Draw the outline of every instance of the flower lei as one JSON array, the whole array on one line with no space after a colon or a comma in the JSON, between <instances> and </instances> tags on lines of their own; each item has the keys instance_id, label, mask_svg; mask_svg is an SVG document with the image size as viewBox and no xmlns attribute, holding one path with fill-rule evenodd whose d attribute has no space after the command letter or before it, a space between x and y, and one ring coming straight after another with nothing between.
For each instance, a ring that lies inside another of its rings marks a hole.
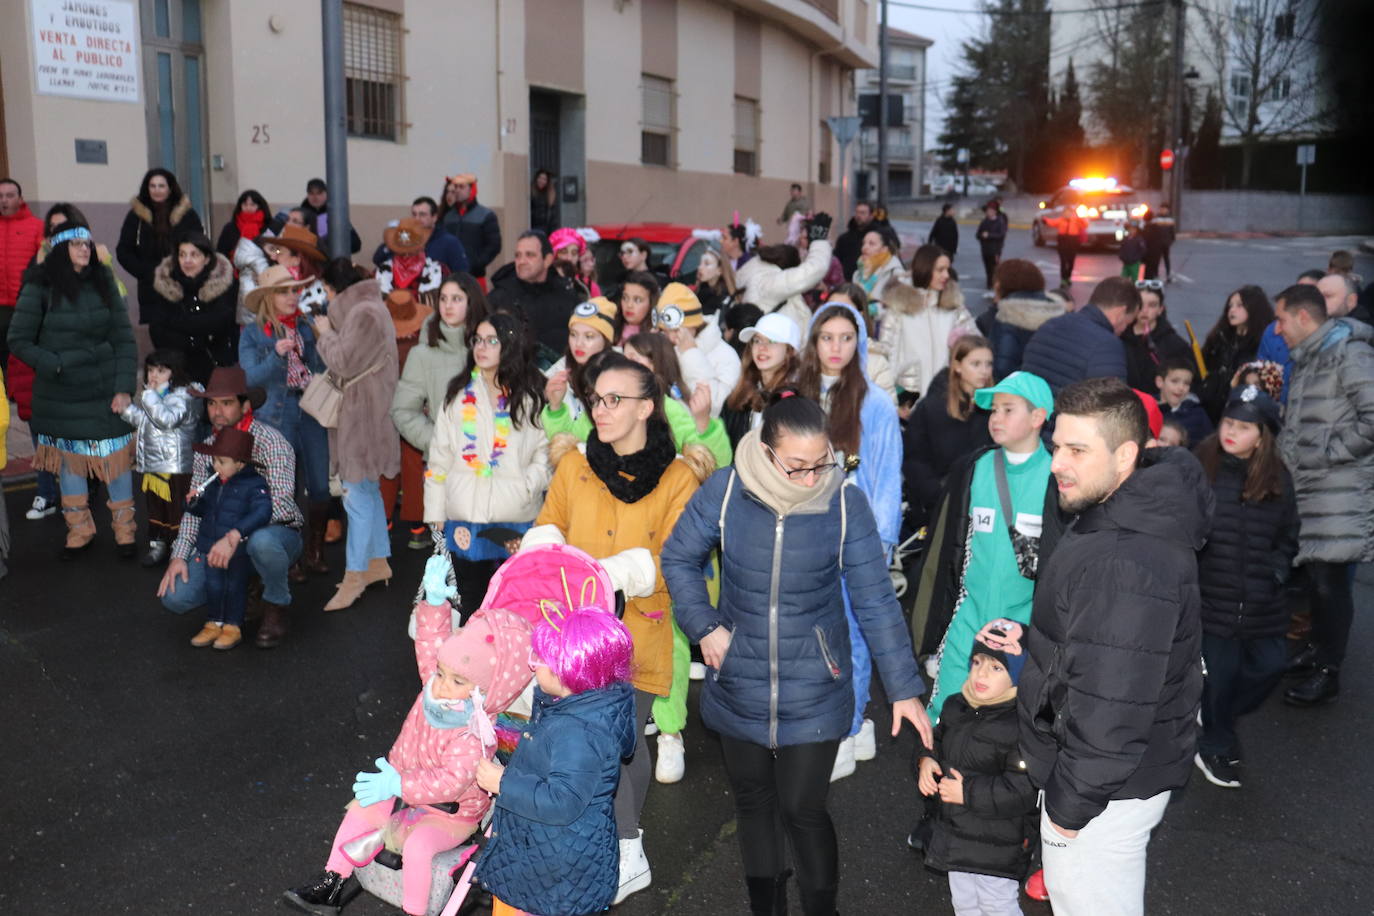
<instances>
[{"instance_id":1,"label":"flower lei","mask_svg":"<svg viewBox=\"0 0 1374 916\"><path fill-rule=\"evenodd\" d=\"M474 369L472 377L465 389L462 401L461 426L465 440L461 459L480 477L491 476L493 469L499 465L499 459L507 448L511 427L508 397L503 390L498 396L494 422L494 439L491 453L485 463L477 456L477 398L473 383L481 370Z\"/></svg>"}]
</instances>

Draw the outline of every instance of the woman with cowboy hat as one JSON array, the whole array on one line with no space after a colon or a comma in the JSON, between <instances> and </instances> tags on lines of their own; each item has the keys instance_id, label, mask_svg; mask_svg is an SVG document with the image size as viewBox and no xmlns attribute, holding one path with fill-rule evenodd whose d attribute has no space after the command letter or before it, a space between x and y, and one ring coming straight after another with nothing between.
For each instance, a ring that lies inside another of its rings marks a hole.
<instances>
[{"instance_id":1,"label":"woman with cowboy hat","mask_svg":"<svg viewBox=\"0 0 1374 916\"><path fill-rule=\"evenodd\" d=\"M26 273L7 340L12 354L34 369L32 430L38 435L33 468L59 474L63 512L68 531L62 557L68 560L91 545L97 532L88 506L88 478L93 476L106 484L119 556L132 559L136 552L136 525L132 485L134 433L118 414L131 403L136 365L137 349L124 300L119 294L112 270L94 259L94 244L88 227L72 222L50 237L51 251L42 263Z\"/></svg>"},{"instance_id":2,"label":"woman with cowboy hat","mask_svg":"<svg viewBox=\"0 0 1374 916\"><path fill-rule=\"evenodd\" d=\"M281 232L276 236L263 240L262 249L272 263L286 267L293 279L311 281L301 292L298 303L301 311L306 314L327 304L327 297L323 286L318 282L326 257L315 234L307 229L288 223L283 226Z\"/></svg>"},{"instance_id":3,"label":"woman with cowboy hat","mask_svg":"<svg viewBox=\"0 0 1374 916\"><path fill-rule=\"evenodd\" d=\"M314 374L326 368L316 349L317 336L311 320L299 307L300 291L315 280L293 278L288 267L279 263L262 272L257 286L244 300L254 319L241 329L238 358L250 385L263 388L268 396L256 416L282 433L295 451L297 468L307 493L307 510L310 532L302 559L303 571L293 570L293 578L301 582L305 572L328 573L323 554L324 536L330 507L328 435L323 427L300 407L300 400Z\"/></svg>"}]
</instances>

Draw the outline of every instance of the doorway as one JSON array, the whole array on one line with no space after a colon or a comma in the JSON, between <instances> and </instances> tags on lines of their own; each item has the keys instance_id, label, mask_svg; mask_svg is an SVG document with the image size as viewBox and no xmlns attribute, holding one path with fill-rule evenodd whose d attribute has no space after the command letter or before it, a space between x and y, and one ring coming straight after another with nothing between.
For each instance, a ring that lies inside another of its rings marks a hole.
<instances>
[{"instance_id":1,"label":"doorway","mask_svg":"<svg viewBox=\"0 0 1374 916\"><path fill-rule=\"evenodd\" d=\"M541 89L530 89L530 121L529 180L542 168L552 173L557 189L559 226L576 227L586 225L585 162L585 101L584 96Z\"/></svg>"},{"instance_id":2,"label":"doorway","mask_svg":"<svg viewBox=\"0 0 1374 916\"><path fill-rule=\"evenodd\" d=\"M139 0L144 46L144 81L148 94L146 114L149 149L149 167L162 167L172 171L207 227L213 223L209 210L205 60L200 0Z\"/></svg>"}]
</instances>

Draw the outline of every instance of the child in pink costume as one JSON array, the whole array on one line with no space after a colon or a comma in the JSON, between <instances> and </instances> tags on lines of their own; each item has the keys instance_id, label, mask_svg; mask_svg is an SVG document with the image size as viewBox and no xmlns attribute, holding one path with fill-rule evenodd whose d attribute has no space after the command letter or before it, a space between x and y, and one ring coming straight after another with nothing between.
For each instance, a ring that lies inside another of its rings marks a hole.
<instances>
[{"instance_id":1,"label":"child in pink costume","mask_svg":"<svg viewBox=\"0 0 1374 916\"><path fill-rule=\"evenodd\" d=\"M460 630L453 634L450 602L455 590L444 583L444 557L430 559L424 581L427 596L415 608L416 626L415 651L423 687L387 757L377 759L378 772L359 772L354 797L335 836L325 871L308 884L286 892L286 900L302 912L336 914L360 889L352 875L359 847L370 849L368 860L380 849L380 837L370 844L365 838L381 831L390 847L402 853L403 912L423 916L428 906L433 855L460 845L472 834L492 803L490 797L474 782L479 761L491 759L497 746L492 720L521 694L532 677L529 663L531 624L521 616L499 609L477 611ZM457 803L452 814L429 806ZM396 809L397 797L406 807Z\"/></svg>"}]
</instances>

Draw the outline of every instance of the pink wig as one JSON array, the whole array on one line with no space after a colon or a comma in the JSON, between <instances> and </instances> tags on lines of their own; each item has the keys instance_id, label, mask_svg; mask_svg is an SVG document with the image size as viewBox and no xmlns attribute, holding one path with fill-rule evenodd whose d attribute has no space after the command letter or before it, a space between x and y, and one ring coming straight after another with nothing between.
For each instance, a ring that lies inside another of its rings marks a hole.
<instances>
[{"instance_id":1,"label":"pink wig","mask_svg":"<svg viewBox=\"0 0 1374 916\"><path fill-rule=\"evenodd\" d=\"M573 694L599 689L630 678L632 670L633 644L628 630L620 620L600 609L584 607L564 616L542 622L534 630L531 643L534 652Z\"/></svg>"}]
</instances>

